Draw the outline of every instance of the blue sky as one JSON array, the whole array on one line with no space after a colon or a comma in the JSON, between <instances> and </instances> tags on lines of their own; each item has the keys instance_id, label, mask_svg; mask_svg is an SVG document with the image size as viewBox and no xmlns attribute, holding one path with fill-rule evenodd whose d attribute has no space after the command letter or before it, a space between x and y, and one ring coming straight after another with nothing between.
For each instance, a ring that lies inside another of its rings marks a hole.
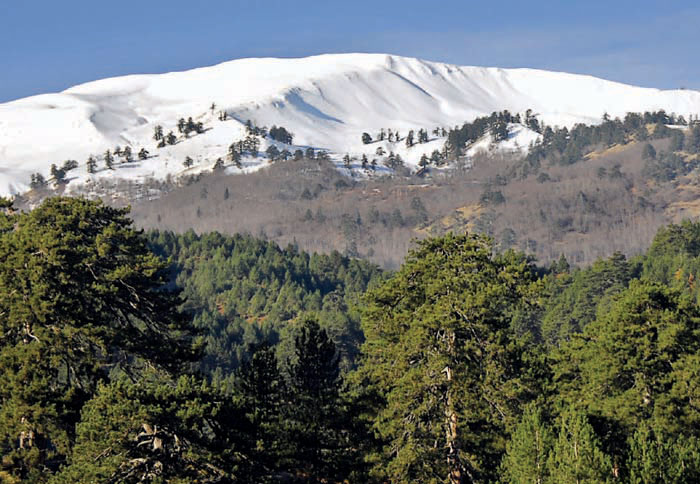
<instances>
[{"instance_id":1,"label":"blue sky","mask_svg":"<svg viewBox=\"0 0 700 484\"><path fill-rule=\"evenodd\" d=\"M105 0L0 0L0 102L43 92L58 91L82 82L116 75L189 69L241 57L260 56L295 57L328 52L383 52L467 65L539 68L584 73L639 85L664 88L682 87L700 89L700 7L693 1L602 0L574 1L490 1L452 0L430 1L359 0L347 1L273 0L257 1Z\"/></svg>"}]
</instances>

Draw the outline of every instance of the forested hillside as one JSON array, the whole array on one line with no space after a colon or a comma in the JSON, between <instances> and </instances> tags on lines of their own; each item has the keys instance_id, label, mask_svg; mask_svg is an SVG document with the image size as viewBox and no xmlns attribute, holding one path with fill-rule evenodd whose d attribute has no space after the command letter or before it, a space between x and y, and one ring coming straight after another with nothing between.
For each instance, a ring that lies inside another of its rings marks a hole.
<instances>
[{"instance_id":1,"label":"forested hillside","mask_svg":"<svg viewBox=\"0 0 700 484\"><path fill-rule=\"evenodd\" d=\"M505 111L474 119L446 132L444 146L428 159L418 173L398 166L390 177L371 164L347 177L333 163L309 154L278 163L254 174L227 176L217 173L197 177L156 200L140 200L132 206L137 225L160 230L235 233L249 233L284 246L292 243L309 252L340 252L345 255L364 258L390 269L398 269L415 238L439 236L451 231L474 231L492 236L501 249L514 248L535 256L541 264L549 264L564 254L573 266L587 266L618 251L632 256L645 252L660 227L700 215L700 164L700 124L663 112L629 113L620 119L607 117L598 124L579 124L570 128L547 125L530 112L515 114ZM508 126L524 126L541 138L525 152L503 150L496 140L511 136ZM360 167L359 158L349 162ZM386 156L377 156L380 165Z\"/></svg>"},{"instance_id":2,"label":"forested hillside","mask_svg":"<svg viewBox=\"0 0 700 484\"><path fill-rule=\"evenodd\" d=\"M318 320L338 346L341 367L347 371L352 365L363 340L360 328L360 300L370 283L381 278L381 270L368 262L344 257L335 251L328 255L308 254L291 245L282 249L275 244L243 235L227 236L217 233L198 235L191 231L181 235L165 232L149 232L148 237L154 251L170 262L175 285L181 289L185 302L181 308L193 316L193 323L205 336L206 354L201 363L201 371L229 381L233 370L250 356L249 350L262 344L279 345L278 355L285 361L293 347L293 328L306 318Z\"/></svg>"},{"instance_id":3,"label":"forested hillside","mask_svg":"<svg viewBox=\"0 0 700 484\"><path fill-rule=\"evenodd\" d=\"M136 231L127 211L80 199L50 198L31 212L18 212L4 199L0 211L0 482L95 483L275 483L659 483L695 483L700 479L700 312L696 280L700 266L700 223L685 222L660 229L648 251L630 259L618 253L584 268L573 268L564 257L543 267L521 252L501 249L486 235L452 233L419 241L398 270L387 273L368 263L336 254L314 255L249 236Z\"/></svg>"}]
</instances>

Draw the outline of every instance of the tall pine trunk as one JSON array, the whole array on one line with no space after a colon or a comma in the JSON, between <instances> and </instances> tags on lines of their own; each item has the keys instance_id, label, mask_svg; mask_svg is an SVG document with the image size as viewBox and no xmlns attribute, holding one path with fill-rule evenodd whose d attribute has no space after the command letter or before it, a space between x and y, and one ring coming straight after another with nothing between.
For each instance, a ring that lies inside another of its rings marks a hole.
<instances>
[{"instance_id":1,"label":"tall pine trunk","mask_svg":"<svg viewBox=\"0 0 700 484\"><path fill-rule=\"evenodd\" d=\"M446 419L445 426L446 430L447 458L447 466L450 484L463 484L463 475L461 462L459 453L458 432L458 417L454 405L453 393L452 389L453 381L453 373L452 369L448 364L443 371L446 378L446 400L445 415ZM448 352L451 360L454 355L455 347L455 333L448 334Z\"/></svg>"}]
</instances>

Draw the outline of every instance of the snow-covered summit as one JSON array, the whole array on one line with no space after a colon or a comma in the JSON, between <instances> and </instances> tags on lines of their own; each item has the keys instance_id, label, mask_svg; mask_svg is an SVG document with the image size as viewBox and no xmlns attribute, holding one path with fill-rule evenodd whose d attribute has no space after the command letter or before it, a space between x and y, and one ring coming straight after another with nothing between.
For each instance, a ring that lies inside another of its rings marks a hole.
<instances>
[{"instance_id":1,"label":"snow-covered summit","mask_svg":"<svg viewBox=\"0 0 700 484\"><path fill-rule=\"evenodd\" d=\"M339 157L374 152L378 144L363 145L361 138L363 131L373 135L383 128L398 130L404 135L411 129L447 128L495 111L508 110L515 113L530 109L549 125L569 125L579 122L596 123L606 112L612 116L663 109L683 116L700 113L700 92L683 90L661 90L636 87L586 76L529 69L509 69L457 66L389 55L373 54L332 54L296 59L257 58L236 60L209 67L163 74L135 75L106 79L79 85L60 93L39 95L0 105L0 195L27 190L32 172L47 175L52 162L60 166L66 159L76 159L81 166L68 174L74 183L101 177L145 178L210 168L218 157L225 157L229 144L246 136L243 123L249 119L259 126L281 125L294 134L294 146L326 149ZM84 162L91 154L97 157L116 146L130 146L134 153L145 147L153 157L89 175ZM207 131L159 149L153 139L154 126L161 125L166 133L176 129L177 120L184 117L203 123ZM408 150L403 145L395 149L411 163L442 145L438 139ZM194 167L185 169L181 163L187 155L194 159ZM243 160L242 170L253 169L261 163ZM231 118L221 122L217 116L224 110Z\"/></svg>"}]
</instances>

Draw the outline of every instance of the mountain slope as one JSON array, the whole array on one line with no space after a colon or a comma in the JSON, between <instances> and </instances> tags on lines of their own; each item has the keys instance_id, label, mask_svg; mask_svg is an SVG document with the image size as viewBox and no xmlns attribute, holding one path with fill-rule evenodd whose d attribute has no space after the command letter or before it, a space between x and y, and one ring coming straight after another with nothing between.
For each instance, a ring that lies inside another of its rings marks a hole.
<instances>
[{"instance_id":1,"label":"mountain slope","mask_svg":"<svg viewBox=\"0 0 700 484\"><path fill-rule=\"evenodd\" d=\"M295 146L323 148L337 155L374 153L378 144L362 145L361 132L375 133L382 128L391 128L404 134L411 129L455 126L478 116L505 109L519 113L531 108L545 123L562 125L597 122L605 112L613 116L662 109L686 116L700 112L700 92L680 90L668 91L635 87L585 76L525 69L506 69L456 66L380 54L335 54L296 59L243 59L189 71L152 75L136 75L107 79L76 86L61 93L35 96L0 105L0 195L27 190L31 173L38 172L48 176L50 163L60 164L67 159L79 160L81 167L68 173L73 182L83 182L92 178L111 177L138 179L210 169L216 159L225 156L229 144L246 136L243 123L250 118L258 126L282 125L294 134ZM116 170L104 170L89 176L83 164L89 155L98 155L115 146L131 146L134 153L144 147L156 156L145 161L118 165ZM177 119L190 117L203 123L208 131L157 150L152 135L154 126L162 125L166 133L176 129ZM443 144L440 138L412 150L386 144L386 148L398 151L411 163ZM260 159L243 159L242 170L252 170L264 164ZM195 165L185 171L182 162L186 156L193 156ZM222 123L216 116L223 109L233 118Z\"/></svg>"}]
</instances>

